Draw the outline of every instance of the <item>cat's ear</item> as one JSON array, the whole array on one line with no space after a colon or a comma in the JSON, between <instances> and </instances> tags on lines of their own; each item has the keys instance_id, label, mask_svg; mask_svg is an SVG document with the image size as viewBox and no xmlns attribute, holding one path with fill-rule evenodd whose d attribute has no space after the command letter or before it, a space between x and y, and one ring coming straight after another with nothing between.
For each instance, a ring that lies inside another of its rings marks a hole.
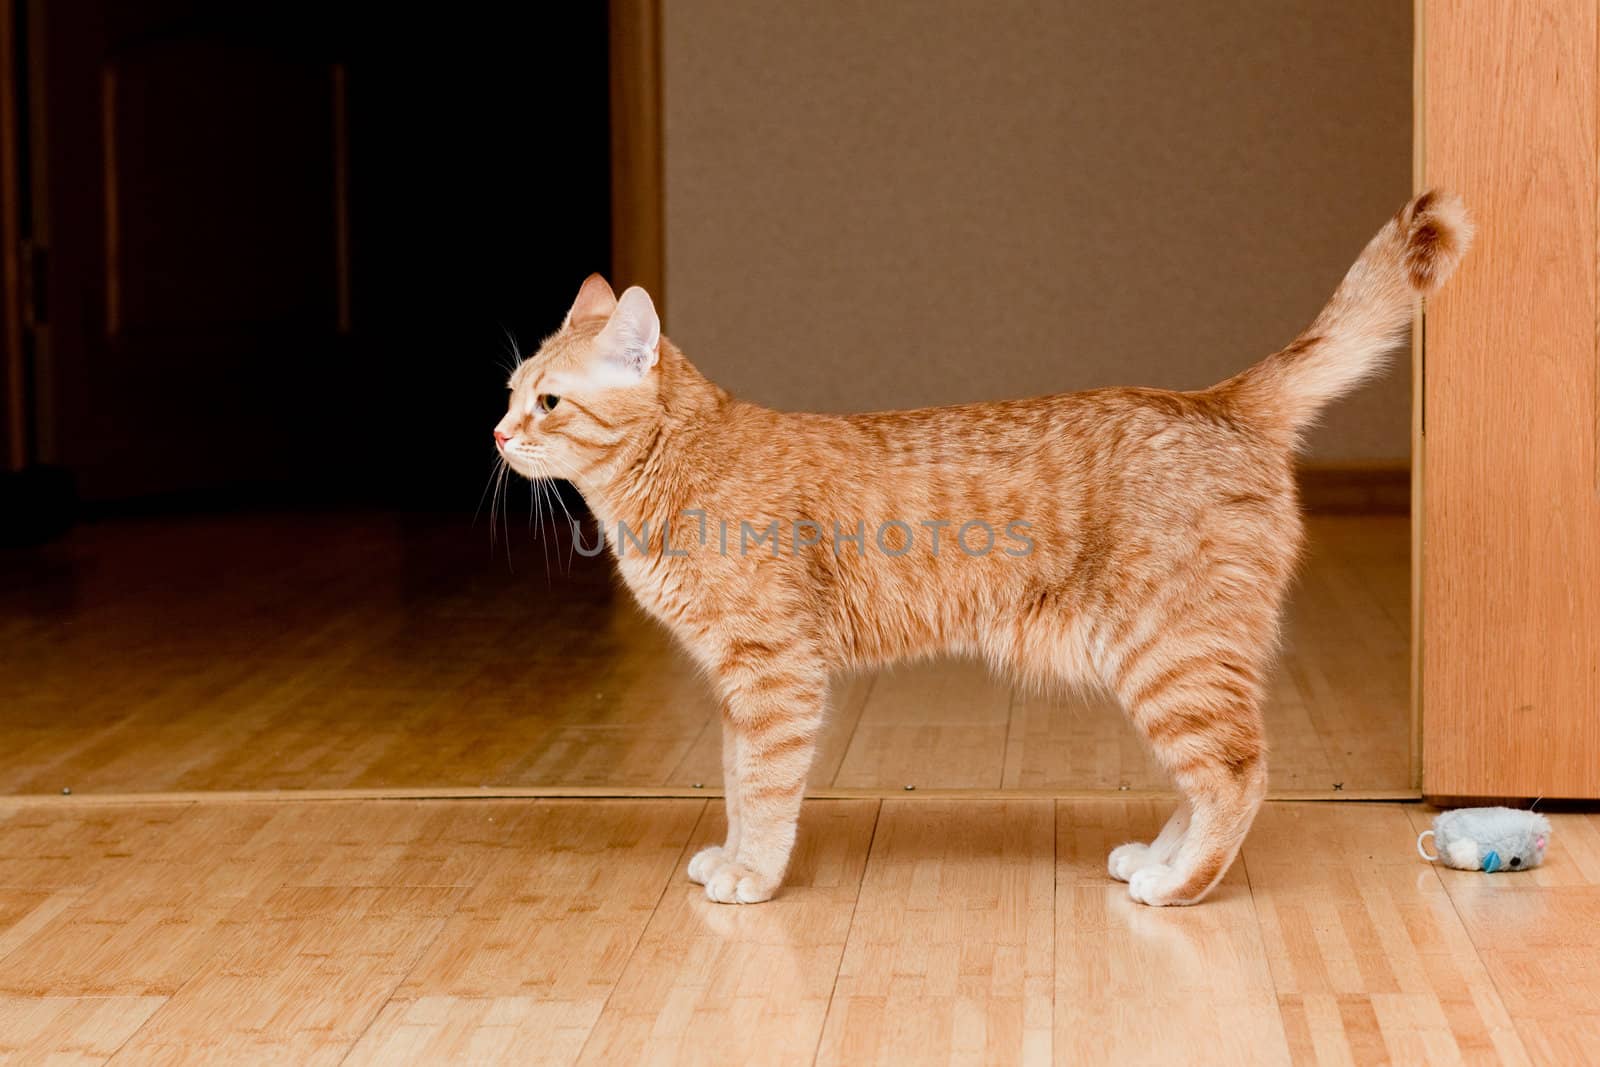
<instances>
[{"instance_id":1,"label":"cat's ear","mask_svg":"<svg viewBox=\"0 0 1600 1067\"><path fill-rule=\"evenodd\" d=\"M644 289L636 286L626 290L618 301L614 312L596 340L596 347L607 370L614 372L623 383L640 381L659 360L660 322L652 301Z\"/></svg>"},{"instance_id":2,"label":"cat's ear","mask_svg":"<svg viewBox=\"0 0 1600 1067\"><path fill-rule=\"evenodd\" d=\"M592 273L583 282L579 292L563 323L563 328L586 320L609 319L617 307L618 301L608 282L598 273Z\"/></svg>"}]
</instances>

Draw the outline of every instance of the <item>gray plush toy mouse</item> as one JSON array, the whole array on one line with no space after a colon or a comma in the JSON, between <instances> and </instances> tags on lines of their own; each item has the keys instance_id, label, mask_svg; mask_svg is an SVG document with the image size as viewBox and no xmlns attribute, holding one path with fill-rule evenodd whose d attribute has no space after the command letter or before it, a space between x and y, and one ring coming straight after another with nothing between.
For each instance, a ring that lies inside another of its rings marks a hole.
<instances>
[{"instance_id":1,"label":"gray plush toy mouse","mask_svg":"<svg viewBox=\"0 0 1600 1067\"><path fill-rule=\"evenodd\" d=\"M1441 861L1452 868L1493 872L1530 869L1542 863L1550 836L1550 825L1545 816L1534 812L1504 807L1480 807L1445 811L1434 818L1434 828L1419 835L1417 846L1419 853L1430 862ZM1422 842L1431 835L1438 855L1429 855Z\"/></svg>"}]
</instances>

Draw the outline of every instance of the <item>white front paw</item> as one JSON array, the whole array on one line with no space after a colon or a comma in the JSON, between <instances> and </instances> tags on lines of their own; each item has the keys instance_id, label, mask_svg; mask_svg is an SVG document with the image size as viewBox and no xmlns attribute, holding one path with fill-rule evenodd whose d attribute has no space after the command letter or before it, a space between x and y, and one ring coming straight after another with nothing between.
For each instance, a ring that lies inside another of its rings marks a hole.
<instances>
[{"instance_id":1,"label":"white front paw","mask_svg":"<svg viewBox=\"0 0 1600 1067\"><path fill-rule=\"evenodd\" d=\"M706 885L714 872L732 858L724 846L711 846L701 850L692 857L687 868L687 873L690 880L697 884Z\"/></svg>"},{"instance_id":2,"label":"white front paw","mask_svg":"<svg viewBox=\"0 0 1600 1067\"><path fill-rule=\"evenodd\" d=\"M779 879L767 877L729 858L724 851L714 863L700 869L705 878L695 878L704 885L707 897L715 902L731 904L749 904L763 902L772 898L779 886ZM691 863L691 877L695 877L696 871ZM696 859L707 854L703 851Z\"/></svg>"},{"instance_id":3,"label":"white front paw","mask_svg":"<svg viewBox=\"0 0 1600 1067\"><path fill-rule=\"evenodd\" d=\"M1111 850L1108 859L1108 873L1118 881L1127 882L1142 868L1154 862L1151 846L1137 842L1130 842Z\"/></svg>"}]
</instances>

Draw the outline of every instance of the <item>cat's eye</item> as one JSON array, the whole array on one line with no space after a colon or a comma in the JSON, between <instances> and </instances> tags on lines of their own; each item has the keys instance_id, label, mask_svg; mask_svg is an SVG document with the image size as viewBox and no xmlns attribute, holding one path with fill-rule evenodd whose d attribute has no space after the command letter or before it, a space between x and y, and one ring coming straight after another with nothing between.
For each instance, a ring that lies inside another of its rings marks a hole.
<instances>
[{"instance_id":1,"label":"cat's eye","mask_svg":"<svg viewBox=\"0 0 1600 1067\"><path fill-rule=\"evenodd\" d=\"M536 399L536 405L544 412L548 413L554 409L560 401L560 396L549 394L540 394Z\"/></svg>"}]
</instances>

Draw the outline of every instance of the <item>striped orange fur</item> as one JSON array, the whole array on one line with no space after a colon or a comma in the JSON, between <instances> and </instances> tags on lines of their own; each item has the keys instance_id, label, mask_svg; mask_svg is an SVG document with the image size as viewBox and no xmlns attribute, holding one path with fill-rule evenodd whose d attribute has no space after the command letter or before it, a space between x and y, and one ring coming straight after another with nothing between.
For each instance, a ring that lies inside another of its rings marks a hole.
<instances>
[{"instance_id":1,"label":"striped orange fur","mask_svg":"<svg viewBox=\"0 0 1600 1067\"><path fill-rule=\"evenodd\" d=\"M1431 191L1408 204L1373 238L1315 322L1290 345L1228 381L1197 393L1124 388L944 408L841 416L777 412L735 399L702 376L661 333L649 296L634 288L618 299L598 275L586 281L564 325L513 374L509 410L495 431L507 463L529 478L566 477L581 491L601 526L625 584L707 671L722 698L728 840L693 857L688 872L718 902L763 902L779 888L794 841L796 821L833 671L935 654L970 654L1036 686L1102 686L1115 693L1184 798L1157 840L1114 849L1108 867L1137 900L1157 906L1198 902L1230 866L1267 787L1261 706L1283 599L1303 538L1291 462L1300 437L1322 406L1373 374L1409 325L1417 300L1442 284L1466 250L1472 230L1459 199ZM776 520L782 537L747 543Z\"/></svg>"}]
</instances>

